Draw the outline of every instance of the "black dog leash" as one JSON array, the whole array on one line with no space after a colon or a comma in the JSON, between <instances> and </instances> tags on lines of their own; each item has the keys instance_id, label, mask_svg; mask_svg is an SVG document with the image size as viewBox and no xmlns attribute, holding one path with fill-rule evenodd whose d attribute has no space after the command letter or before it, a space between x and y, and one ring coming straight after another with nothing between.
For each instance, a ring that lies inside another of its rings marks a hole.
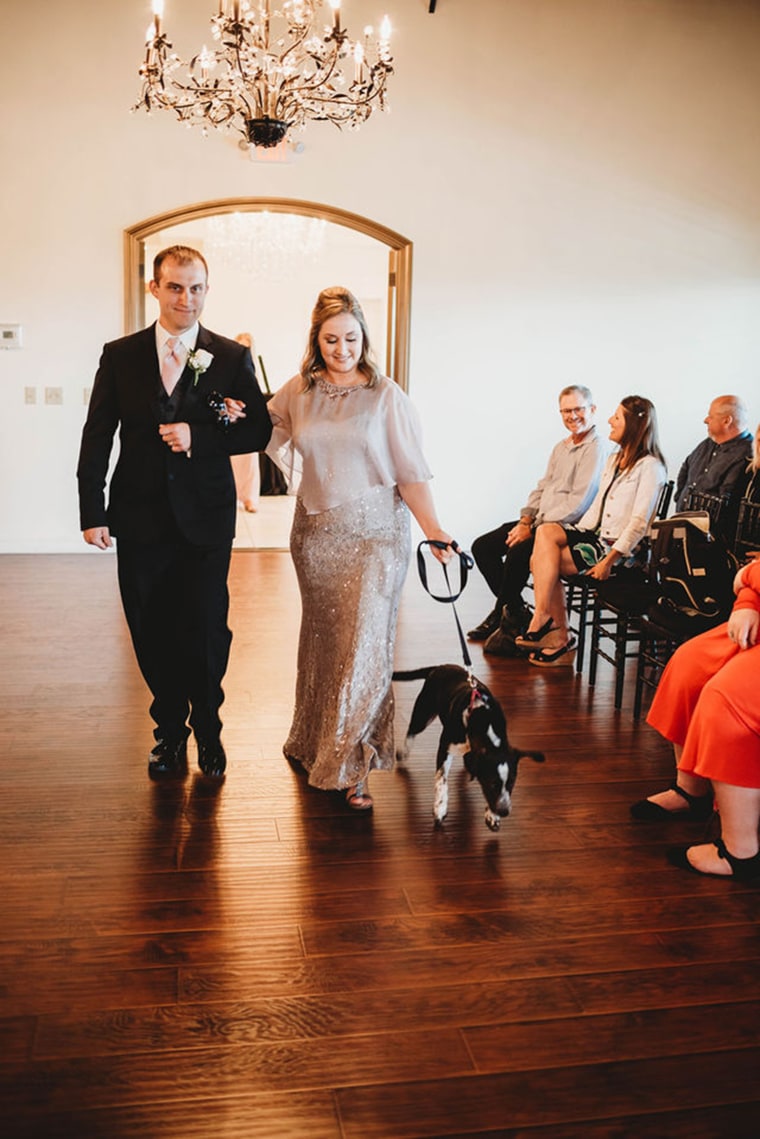
<instances>
[{"instance_id":1,"label":"black dog leash","mask_svg":"<svg viewBox=\"0 0 760 1139\"><path fill-rule=\"evenodd\" d=\"M454 615L462 651L463 660L471 683L474 688L474 679L472 673L472 664L463 630L455 606L455 602L461 595L466 585L469 571L473 568L474 562L471 556L462 550L454 540L449 544L458 557L460 577L458 592L452 593L448 572L447 563L441 563L447 588L449 592L447 596L440 596L433 594L428 585L427 578L427 569L425 564L423 547L430 546L442 550L447 549L447 543L436 540L425 540L419 543L417 550L417 560L419 577L424 588L433 599L439 602L451 604Z\"/></svg>"}]
</instances>

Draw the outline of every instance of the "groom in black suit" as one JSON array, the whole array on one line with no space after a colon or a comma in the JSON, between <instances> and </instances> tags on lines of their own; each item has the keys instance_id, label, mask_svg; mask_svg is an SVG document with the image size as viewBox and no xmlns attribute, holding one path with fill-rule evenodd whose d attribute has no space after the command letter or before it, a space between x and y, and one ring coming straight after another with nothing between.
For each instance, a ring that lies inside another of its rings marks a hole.
<instances>
[{"instance_id":1,"label":"groom in black suit","mask_svg":"<svg viewBox=\"0 0 760 1139\"><path fill-rule=\"evenodd\" d=\"M78 467L81 527L86 542L104 550L117 538L118 577L123 605L139 666L153 696L150 712L156 724L149 764L150 777L185 774L186 743L191 727L197 740L199 769L208 776L222 777L226 766L219 713L230 646L227 579L236 514L236 496L229 455L264 449L272 428L248 349L199 325L208 286L208 267L201 253L188 247L174 245L155 256L150 291L159 303L159 321L147 329L105 345L95 379L82 439ZM215 405L217 395L244 403L243 417L229 424ZM120 450L105 505L105 486L115 431L119 430Z\"/></svg>"}]
</instances>

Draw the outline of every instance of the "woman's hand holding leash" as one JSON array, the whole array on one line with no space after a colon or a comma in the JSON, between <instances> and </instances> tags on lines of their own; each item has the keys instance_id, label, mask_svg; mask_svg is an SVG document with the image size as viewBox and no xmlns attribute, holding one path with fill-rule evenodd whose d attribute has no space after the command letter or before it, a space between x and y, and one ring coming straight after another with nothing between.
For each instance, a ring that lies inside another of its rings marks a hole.
<instances>
[{"instance_id":1,"label":"woman's hand holding leash","mask_svg":"<svg viewBox=\"0 0 760 1139\"><path fill-rule=\"evenodd\" d=\"M472 663L459 618L454 603L459 597L466 586L468 575L474 564L472 557L461 549L456 541L447 534L442 533L439 539L429 538L419 544L417 550L418 571L422 585L434 600L451 604L454 615L464 662L466 669L471 673ZM424 550L427 545L442 564L445 582L449 591L448 595L435 595L428 587ZM455 555L458 557L460 578L459 588L456 593L452 591L446 563Z\"/></svg>"},{"instance_id":2,"label":"woman's hand holding leash","mask_svg":"<svg viewBox=\"0 0 760 1139\"><path fill-rule=\"evenodd\" d=\"M453 538L444 531L436 529L433 533L426 535L428 541L433 555L437 560L443 564L449 563L454 553L459 551L459 547Z\"/></svg>"}]
</instances>

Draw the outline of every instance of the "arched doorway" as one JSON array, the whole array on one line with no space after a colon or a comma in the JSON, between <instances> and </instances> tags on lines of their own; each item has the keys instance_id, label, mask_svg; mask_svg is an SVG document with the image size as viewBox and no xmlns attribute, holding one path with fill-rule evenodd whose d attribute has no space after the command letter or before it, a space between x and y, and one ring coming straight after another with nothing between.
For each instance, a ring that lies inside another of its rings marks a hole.
<instances>
[{"instance_id":1,"label":"arched doorway","mask_svg":"<svg viewBox=\"0 0 760 1139\"><path fill-rule=\"evenodd\" d=\"M412 243L401 235L379 223L344 210L318 203L282 198L235 198L212 201L179 208L138 223L125 231L125 327L127 332L135 331L146 323L146 278L150 278L150 264L146 254L152 238L176 229L179 233L204 219L224 219L243 214L280 215L314 219L370 239L384 249L384 298L382 328L384 344L376 342L375 347L382 366L388 375L406 390L408 381ZM341 283L351 286L351 281L323 280L321 285ZM214 268L212 263L211 276L213 282ZM299 331L305 336L305 327Z\"/></svg>"}]
</instances>

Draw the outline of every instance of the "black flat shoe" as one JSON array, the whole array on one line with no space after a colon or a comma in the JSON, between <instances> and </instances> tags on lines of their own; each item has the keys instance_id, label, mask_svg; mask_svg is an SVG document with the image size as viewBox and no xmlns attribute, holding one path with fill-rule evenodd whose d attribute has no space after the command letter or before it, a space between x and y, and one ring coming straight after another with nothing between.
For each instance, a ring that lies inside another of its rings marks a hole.
<instances>
[{"instance_id":1,"label":"black flat shoe","mask_svg":"<svg viewBox=\"0 0 760 1139\"><path fill-rule=\"evenodd\" d=\"M149 777L153 779L181 777L187 774L187 747L186 738L178 740L158 739L150 753L148 767Z\"/></svg>"},{"instance_id":2,"label":"black flat shoe","mask_svg":"<svg viewBox=\"0 0 760 1139\"><path fill-rule=\"evenodd\" d=\"M481 623L467 633L468 639L475 641L485 641L499 626L500 618L500 614L495 607Z\"/></svg>"},{"instance_id":3,"label":"black flat shoe","mask_svg":"<svg viewBox=\"0 0 760 1139\"><path fill-rule=\"evenodd\" d=\"M686 801L688 807L684 810L669 810L647 799L639 800L630 807L630 813L633 818L644 821L660 821L664 819L683 818L698 821L705 821L710 818L714 808L712 790L700 796L693 795L687 792L674 781L667 789L673 790Z\"/></svg>"},{"instance_id":4,"label":"black flat shoe","mask_svg":"<svg viewBox=\"0 0 760 1139\"><path fill-rule=\"evenodd\" d=\"M198 764L202 773L209 777L219 778L224 775L226 767L226 755L220 740L206 741L198 740Z\"/></svg>"},{"instance_id":5,"label":"black flat shoe","mask_svg":"<svg viewBox=\"0 0 760 1139\"><path fill-rule=\"evenodd\" d=\"M727 861L731 868L732 872L731 876L714 874L708 871L700 871L688 860L687 853L689 847L673 847L668 849L666 856L669 863L674 866L702 876L723 877L730 877L740 882L755 882L760 881L760 852L751 857L742 859L734 856L727 850L722 839L714 843L720 857Z\"/></svg>"}]
</instances>

